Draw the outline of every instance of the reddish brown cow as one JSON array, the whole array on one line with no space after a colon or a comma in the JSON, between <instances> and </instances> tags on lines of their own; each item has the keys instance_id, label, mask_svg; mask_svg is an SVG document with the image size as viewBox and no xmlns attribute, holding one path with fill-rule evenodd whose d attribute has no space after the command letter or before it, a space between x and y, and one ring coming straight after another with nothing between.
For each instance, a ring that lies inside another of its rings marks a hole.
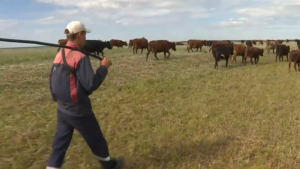
<instances>
[{"instance_id":1,"label":"reddish brown cow","mask_svg":"<svg viewBox=\"0 0 300 169\"><path fill-rule=\"evenodd\" d=\"M253 63L252 57L253 59L254 57L255 63L256 64L257 64L259 60L259 56L263 56L264 51L263 47L262 49L255 47L247 47L246 50L244 58L244 62L246 65L247 57L251 58L251 60L250 58L252 65Z\"/></svg>"},{"instance_id":2,"label":"reddish brown cow","mask_svg":"<svg viewBox=\"0 0 300 169\"><path fill-rule=\"evenodd\" d=\"M156 41L151 41L149 42L148 51L146 56L146 60L147 60L150 53L151 52L153 52L156 59L158 60L157 55L157 53L162 52L164 52L164 57L165 59L169 58L170 54L169 50L172 49L174 50L172 51L176 51L176 43L174 42L170 42L167 40L154 40ZM166 53L168 53L168 56L166 56Z\"/></svg>"},{"instance_id":3,"label":"reddish brown cow","mask_svg":"<svg viewBox=\"0 0 300 169\"><path fill-rule=\"evenodd\" d=\"M289 58L289 71L290 73L291 62L294 62L294 67L295 71L297 70L296 67L297 64L298 66L298 72L300 69L299 70L300 60L300 50L292 50L289 55L290 55Z\"/></svg>"},{"instance_id":4,"label":"reddish brown cow","mask_svg":"<svg viewBox=\"0 0 300 169\"><path fill-rule=\"evenodd\" d=\"M242 64L244 61L244 59L246 51L246 45L242 44L234 44L233 54L232 58L232 62L238 63L236 61L236 56L242 56Z\"/></svg>"},{"instance_id":5,"label":"reddish brown cow","mask_svg":"<svg viewBox=\"0 0 300 169\"><path fill-rule=\"evenodd\" d=\"M129 42L128 48L132 48L133 44L133 40L135 39L130 39Z\"/></svg>"},{"instance_id":6,"label":"reddish brown cow","mask_svg":"<svg viewBox=\"0 0 300 169\"><path fill-rule=\"evenodd\" d=\"M277 42L276 40L277 44L281 44L285 41L283 40L277 40Z\"/></svg>"},{"instance_id":7,"label":"reddish brown cow","mask_svg":"<svg viewBox=\"0 0 300 169\"><path fill-rule=\"evenodd\" d=\"M274 50L275 50L277 45L277 41L273 41L267 40L267 45L265 49L267 49L267 53L269 54L270 49L273 50L273 54L274 54Z\"/></svg>"},{"instance_id":8,"label":"reddish brown cow","mask_svg":"<svg viewBox=\"0 0 300 169\"><path fill-rule=\"evenodd\" d=\"M258 41L255 40L250 41L252 42L252 44L256 45L256 42Z\"/></svg>"},{"instance_id":9,"label":"reddish brown cow","mask_svg":"<svg viewBox=\"0 0 300 169\"><path fill-rule=\"evenodd\" d=\"M110 41L112 48L115 46L119 48L119 47L123 48L123 46L127 46L127 42L121 40L115 39L111 39Z\"/></svg>"},{"instance_id":10,"label":"reddish brown cow","mask_svg":"<svg viewBox=\"0 0 300 169\"><path fill-rule=\"evenodd\" d=\"M188 39L188 44L187 49L189 53L191 49L192 52L194 52L192 49L192 48L196 48L197 49L196 53L200 47L200 51L202 52L202 46L204 45L204 41L198 40L194 40L190 39L189 41Z\"/></svg>"},{"instance_id":11,"label":"reddish brown cow","mask_svg":"<svg viewBox=\"0 0 300 169\"><path fill-rule=\"evenodd\" d=\"M263 40L258 40L257 42L262 45L263 45Z\"/></svg>"},{"instance_id":12,"label":"reddish brown cow","mask_svg":"<svg viewBox=\"0 0 300 169\"><path fill-rule=\"evenodd\" d=\"M143 49L148 49L148 41L147 39L143 37L144 38L138 38L133 40L133 54L137 53L137 50L140 49L141 49L141 54L143 51Z\"/></svg>"},{"instance_id":13,"label":"reddish brown cow","mask_svg":"<svg viewBox=\"0 0 300 169\"><path fill-rule=\"evenodd\" d=\"M58 42L59 45L64 46L67 44L68 40L66 39L59 39ZM58 52L60 50L60 46L57 50Z\"/></svg>"}]
</instances>

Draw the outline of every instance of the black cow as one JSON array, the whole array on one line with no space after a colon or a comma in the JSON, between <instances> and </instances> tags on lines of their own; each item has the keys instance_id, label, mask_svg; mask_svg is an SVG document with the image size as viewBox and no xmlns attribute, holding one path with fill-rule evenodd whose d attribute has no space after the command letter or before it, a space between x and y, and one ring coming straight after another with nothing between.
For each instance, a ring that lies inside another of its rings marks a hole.
<instances>
[{"instance_id":1,"label":"black cow","mask_svg":"<svg viewBox=\"0 0 300 169\"><path fill-rule=\"evenodd\" d=\"M96 52L98 56L100 52L103 56L104 55L103 51L106 47L107 48L111 50L112 48L111 43L108 41L103 41L105 42L98 40L87 40L86 39L85 44L82 49L83 50L90 53L95 53L96 55Z\"/></svg>"},{"instance_id":2,"label":"black cow","mask_svg":"<svg viewBox=\"0 0 300 169\"><path fill-rule=\"evenodd\" d=\"M228 60L230 56L231 55L233 50L232 46L221 44L217 45L216 45L212 48L213 56L215 59L215 66L214 68L218 67L218 61L222 60L220 59L225 59L226 61L226 68L228 65Z\"/></svg>"},{"instance_id":3,"label":"black cow","mask_svg":"<svg viewBox=\"0 0 300 169\"><path fill-rule=\"evenodd\" d=\"M253 47L252 42L253 41L248 40L247 42L246 40L246 45L252 47Z\"/></svg>"},{"instance_id":4,"label":"black cow","mask_svg":"<svg viewBox=\"0 0 300 169\"><path fill-rule=\"evenodd\" d=\"M243 40L241 40L241 42L243 45L245 41Z\"/></svg>"},{"instance_id":5,"label":"black cow","mask_svg":"<svg viewBox=\"0 0 300 169\"><path fill-rule=\"evenodd\" d=\"M209 48L212 44L212 41L205 41L204 44L205 46L209 46Z\"/></svg>"},{"instance_id":6,"label":"black cow","mask_svg":"<svg viewBox=\"0 0 300 169\"><path fill-rule=\"evenodd\" d=\"M280 60L283 61L283 56L287 56L287 61L288 59L288 55L290 51L290 46L288 46L284 44L278 44L276 47L276 60L274 61L277 61L277 57L279 57L279 62Z\"/></svg>"}]
</instances>

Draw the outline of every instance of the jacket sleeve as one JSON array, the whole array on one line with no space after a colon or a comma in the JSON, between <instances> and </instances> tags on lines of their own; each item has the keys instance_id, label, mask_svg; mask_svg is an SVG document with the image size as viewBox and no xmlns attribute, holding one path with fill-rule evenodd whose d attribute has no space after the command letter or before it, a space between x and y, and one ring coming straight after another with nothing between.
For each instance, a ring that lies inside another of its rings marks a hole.
<instances>
[{"instance_id":1,"label":"jacket sleeve","mask_svg":"<svg viewBox=\"0 0 300 169\"><path fill-rule=\"evenodd\" d=\"M102 65L101 66L97 68L96 73L95 75L89 59L87 56L84 56L78 63L76 69L77 78L80 83L85 90L90 94L97 89L98 89L104 80L108 72L108 68Z\"/></svg>"},{"instance_id":2,"label":"jacket sleeve","mask_svg":"<svg viewBox=\"0 0 300 169\"><path fill-rule=\"evenodd\" d=\"M52 75L54 68L54 66L52 66L49 77L49 82L50 86L49 84L50 88L50 92L52 97L52 100L56 102L57 100L55 97L55 96L52 89L52 82L51 84L52 80Z\"/></svg>"}]
</instances>

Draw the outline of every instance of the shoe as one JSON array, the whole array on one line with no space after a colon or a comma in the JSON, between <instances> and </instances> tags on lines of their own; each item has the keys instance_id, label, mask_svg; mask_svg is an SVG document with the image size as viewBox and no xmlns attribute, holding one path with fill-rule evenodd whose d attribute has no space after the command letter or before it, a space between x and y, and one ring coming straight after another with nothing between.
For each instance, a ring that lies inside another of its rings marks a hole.
<instances>
[{"instance_id":1,"label":"shoe","mask_svg":"<svg viewBox=\"0 0 300 169\"><path fill-rule=\"evenodd\" d=\"M111 160L109 161L100 161L99 159L99 163L102 165L102 169L122 169L124 165L124 158L122 157L120 157L116 159L115 158L111 158Z\"/></svg>"},{"instance_id":2,"label":"shoe","mask_svg":"<svg viewBox=\"0 0 300 169\"><path fill-rule=\"evenodd\" d=\"M124 157L120 156L122 157L120 157L116 159L112 159L116 161L116 166L111 169L122 169L124 166L125 161Z\"/></svg>"}]
</instances>

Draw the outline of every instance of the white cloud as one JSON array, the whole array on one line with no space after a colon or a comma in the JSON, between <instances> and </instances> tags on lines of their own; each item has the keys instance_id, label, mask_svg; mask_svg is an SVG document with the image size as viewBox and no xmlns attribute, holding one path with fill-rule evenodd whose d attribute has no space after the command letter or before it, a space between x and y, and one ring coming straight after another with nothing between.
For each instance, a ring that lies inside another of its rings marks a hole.
<instances>
[{"instance_id":1,"label":"white cloud","mask_svg":"<svg viewBox=\"0 0 300 169\"><path fill-rule=\"evenodd\" d=\"M289 0L285 1L277 0L272 1L270 0L261 1L261 2L257 1L249 7L240 8L238 9L234 9L233 12L237 16L242 17L248 19L242 21L237 19L232 21L223 21L218 24L218 26L223 27L237 27L251 28L259 27L262 29L267 29L272 27L280 29L288 27L295 26L300 20L299 15L300 17L300 1L296 0Z\"/></svg>"},{"instance_id":2,"label":"white cloud","mask_svg":"<svg viewBox=\"0 0 300 169\"><path fill-rule=\"evenodd\" d=\"M206 9L199 5L199 1L191 0L181 1L183 0L169 0L165 1L157 0L84 0L86 1L78 0L36 0L34 1L52 4L54 4L58 6L67 8L71 8L71 12L67 10L61 10L50 14L51 17L42 18L36 21L36 23L44 24L45 23L52 23L54 20L58 22L61 20L65 20L65 22L76 19L76 20L80 20L86 23L94 23L96 19L97 21L102 23L114 21L115 22L124 25L128 25L125 23L151 24L155 24L160 22L165 23L169 23L175 20L184 20L185 18L179 16L182 15L186 15L189 17L201 19L202 18L206 18L212 15L208 13L212 10L210 9ZM176 19L172 19L175 17Z\"/></svg>"},{"instance_id":3,"label":"white cloud","mask_svg":"<svg viewBox=\"0 0 300 169\"><path fill-rule=\"evenodd\" d=\"M63 21L64 20L60 20L56 18L53 17L55 16L51 16L47 17L39 19L34 20L33 22L39 24L53 24L62 23Z\"/></svg>"},{"instance_id":4,"label":"white cloud","mask_svg":"<svg viewBox=\"0 0 300 169\"><path fill-rule=\"evenodd\" d=\"M279 12L278 9L274 8L267 8L267 9L260 7L254 7L250 8L245 8L237 10L236 13L237 13L248 16L255 17L261 17L261 16L265 17L269 17L274 16Z\"/></svg>"}]
</instances>

